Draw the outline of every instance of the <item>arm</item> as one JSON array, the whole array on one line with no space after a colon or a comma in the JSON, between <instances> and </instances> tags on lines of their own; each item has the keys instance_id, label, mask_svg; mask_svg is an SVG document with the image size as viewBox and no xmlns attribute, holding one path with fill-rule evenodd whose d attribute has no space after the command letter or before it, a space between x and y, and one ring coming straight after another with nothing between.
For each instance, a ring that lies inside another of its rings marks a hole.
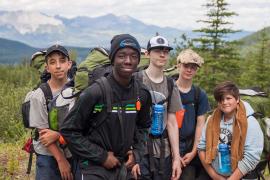
<instances>
[{"instance_id":1,"label":"arm","mask_svg":"<svg viewBox=\"0 0 270 180\"><path fill-rule=\"evenodd\" d=\"M56 144L57 143L52 143L52 144L47 147L47 148L52 154L56 160L58 164L59 169L61 174L61 177L64 179L73 179L72 173L71 171L71 167L69 163L65 157L63 153L60 149Z\"/></svg>"},{"instance_id":2,"label":"arm","mask_svg":"<svg viewBox=\"0 0 270 180\"><path fill-rule=\"evenodd\" d=\"M93 116L94 105L101 101L102 97L102 92L97 84L93 84L93 85L83 91L79 98L75 104L66 118L60 130L60 132L63 136L67 143L69 149L72 153L77 155L84 159L88 159L98 164L102 164L106 161L108 154L103 148L88 139L88 134L92 120L89 118Z\"/></svg>"},{"instance_id":3,"label":"arm","mask_svg":"<svg viewBox=\"0 0 270 180\"><path fill-rule=\"evenodd\" d=\"M197 152L197 148L202 132L203 127L205 123L205 115L201 115L197 117L197 121L195 133L193 148L191 152L184 155L183 159L185 163L185 164L189 164L194 157L196 156Z\"/></svg>"},{"instance_id":4,"label":"arm","mask_svg":"<svg viewBox=\"0 0 270 180\"><path fill-rule=\"evenodd\" d=\"M172 156L172 178L179 179L181 173L181 169L179 147L179 132L175 113L168 113L168 119L167 126L169 141L171 146Z\"/></svg>"},{"instance_id":5,"label":"arm","mask_svg":"<svg viewBox=\"0 0 270 180\"><path fill-rule=\"evenodd\" d=\"M263 140L263 134L261 130L260 126L256 119L252 116L251 115L248 119L248 126L245 144L244 147L244 151L243 158L242 160L238 162L238 168L235 170L240 170L243 176L244 175L255 168L258 163L259 163L261 154L263 149L263 143L262 138ZM233 171L233 175L235 174ZM238 174L236 171L236 175Z\"/></svg>"},{"instance_id":6,"label":"arm","mask_svg":"<svg viewBox=\"0 0 270 180\"><path fill-rule=\"evenodd\" d=\"M199 157L203 166L207 172L209 176L213 179L218 180L225 180L226 178L218 174L211 165L212 164L209 164L205 163L205 151L199 151Z\"/></svg>"},{"instance_id":7,"label":"arm","mask_svg":"<svg viewBox=\"0 0 270 180\"><path fill-rule=\"evenodd\" d=\"M136 124L134 139L133 148L134 149L133 151L135 158L136 163L140 162L140 160L144 153L145 149L145 145L148 138L148 130L151 125L151 121L150 112L152 103L151 96L149 92L143 89L142 91L141 89L140 97L141 105L142 105L141 109L138 113Z\"/></svg>"}]
</instances>

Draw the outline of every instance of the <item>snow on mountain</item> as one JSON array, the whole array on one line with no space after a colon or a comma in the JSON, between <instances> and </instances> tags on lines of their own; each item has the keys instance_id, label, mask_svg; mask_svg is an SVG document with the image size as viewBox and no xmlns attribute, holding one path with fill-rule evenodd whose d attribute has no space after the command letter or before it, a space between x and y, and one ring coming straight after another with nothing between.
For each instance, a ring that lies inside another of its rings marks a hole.
<instances>
[{"instance_id":1,"label":"snow on mountain","mask_svg":"<svg viewBox=\"0 0 270 180\"><path fill-rule=\"evenodd\" d=\"M5 25L10 27L14 27L20 34L27 34L34 33L39 30L43 33L48 32L48 33L52 32L51 28L58 28L63 29L63 25L62 21L59 20L41 13L33 11L27 11L29 12L23 11L15 11L13 12L2 12L0 16L0 25L4 26ZM45 25L46 26L48 27L44 29Z\"/></svg>"}]
</instances>

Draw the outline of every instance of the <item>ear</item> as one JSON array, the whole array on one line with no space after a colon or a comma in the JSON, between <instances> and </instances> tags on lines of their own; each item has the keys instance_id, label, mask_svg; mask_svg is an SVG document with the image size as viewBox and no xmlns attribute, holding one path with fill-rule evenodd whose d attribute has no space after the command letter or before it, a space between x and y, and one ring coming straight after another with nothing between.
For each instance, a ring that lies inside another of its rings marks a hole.
<instances>
[{"instance_id":1,"label":"ear","mask_svg":"<svg viewBox=\"0 0 270 180\"><path fill-rule=\"evenodd\" d=\"M47 62L46 62L44 67L47 72L49 72L49 68Z\"/></svg>"},{"instance_id":2,"label":"ear","mask_svg":"<svg viewBox=\"0 0 270 180\"><path fill-rule=\"evenodd\" d=\"M238 98L237 101L238 104L240 102L240 98Z\"/></svg>"},{"instance_id":3,"label":"ear","mask_svg":"<svg viewBox=\"0 0 270 180\"><path fill-rule=\"evenodd\" d=\"M68 70L70 70L72 66L72 60L68 60Z\"/></svg>"},{"instance_id":4,"label":"ear","mask_svg":"<svg viewBox=\"0 0 270 180\"><path fill-rule=\"evenodd\" d=\"M150 58L150 51L145 50L147 51L145 51L145 56L148 58Z\"/></svg>"}]
</instances>

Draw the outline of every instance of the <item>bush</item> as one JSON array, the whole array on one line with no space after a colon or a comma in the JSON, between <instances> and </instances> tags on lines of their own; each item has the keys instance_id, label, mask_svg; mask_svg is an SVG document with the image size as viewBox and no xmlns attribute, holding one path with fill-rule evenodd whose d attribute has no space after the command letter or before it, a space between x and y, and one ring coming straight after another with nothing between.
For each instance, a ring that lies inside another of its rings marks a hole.
<instances>
[{"instance_id":1,"label":"bush","mask_svg":"<svg viewBox=\"0 0 270 180\"><path fill-rule=\"evenodd\" d=\"M16 141L22 137L26 132L23 126L22 121L21 111L20 107L27 92L33 88L38 82L38 73L33 69L28 66L19 65L13 66L8 66L0 65L0 85L1 83L0 92L0 107L1 111L0 116L0 142L9 142Z\"/></svg>"}]
</instances>

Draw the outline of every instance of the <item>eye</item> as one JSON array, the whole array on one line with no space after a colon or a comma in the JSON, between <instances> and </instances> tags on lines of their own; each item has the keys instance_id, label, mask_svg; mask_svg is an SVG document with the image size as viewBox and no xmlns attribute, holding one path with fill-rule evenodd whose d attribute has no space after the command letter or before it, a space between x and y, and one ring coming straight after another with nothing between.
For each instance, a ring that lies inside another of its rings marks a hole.
<instances>
[{"instance_id":1,"label":"eye","mask_svg":"<svg viewBox=\"0 0 270 180\"><path fill-rule=\"evenodd\" d=\"M60 63L65 63L66 61L66 59L65 58L61 58L60 61Z\"/></svg>"},{"instance_id":2,"label":"eye","mask_svg":"<svg viewBox=\"0 0 270 180\"><path fill-rule=\"evenodd\" d=\"M138 55L136 54L134 54L130 56L132 57L130 58L134 59L138 59Z\"/></svg>"},{"instance_id":3,"label":"eye","mask_svg":"<svg viewBox=\"0 0 270 180\"><path fill-rule=\"evenodd\" d=\"M121 54L120 55L119 53L118 58L123 59L125 58L125 55Z\"/></svg>"},{"instance_id":4,"label":"eye","mask_svg":"<svg viewBox=\"0 0 270 180\"><path fill-rule=\"evenodd\" d=\"M54 60L49 60L49 64L52 65L56 63L56 61Z\"/></svg>"}]
</instances>

